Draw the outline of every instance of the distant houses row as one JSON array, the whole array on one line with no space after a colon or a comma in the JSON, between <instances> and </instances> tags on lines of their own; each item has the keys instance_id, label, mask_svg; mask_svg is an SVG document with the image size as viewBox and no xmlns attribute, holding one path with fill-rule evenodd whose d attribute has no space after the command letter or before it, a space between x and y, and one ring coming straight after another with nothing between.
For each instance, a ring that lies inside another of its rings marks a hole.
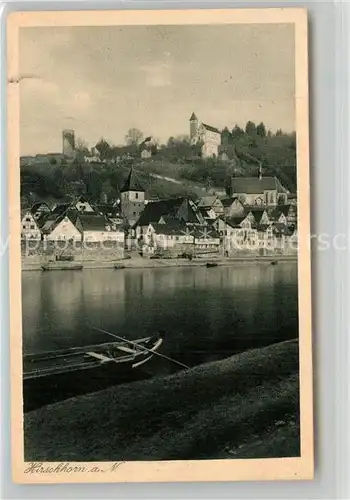
<instances>
[{"instance_id":1,"label":"distant houses row","mask_svg":"<svg viewBox=\"0 0 350 500\"><path fill-rule=\"evenodd\" d=\"M69 240L76 241L115 241L124 242L124 232L123 219L117 207L106 205L91 205L88 200L83 197L78 197L76 200L70 203L59 204L51 208L44 202L38 202L31 207L23 211L21 215L21 239L55 241Z\"/></svg>"},{"instance_id":2,"label":"distant houses row","mask_svg":"<svg viewBox=\"0 0 350 500\"><path fill-rule=\"evenodd\" d=\"M39 239L49 241L60 241L64 240L101 242L108 241L118 242L131 249L135 248L144 255L150 255L165 252L176 254L207 251L220 253L228 256L241 250L246 251L264 249L283 251L286 246L297 241L297 208L296 197L287 192L277 178L231 178L227 196L222 197L214 195L205 196L195 201L185 197L146 202L144 189L132 168L122 190L120 204L93 204L83 196L79 196L71 203L61 204L51 208L44 202L37 203L23 213L21 221L21 233L23 239Z\"/></svg>"}]
</instances>

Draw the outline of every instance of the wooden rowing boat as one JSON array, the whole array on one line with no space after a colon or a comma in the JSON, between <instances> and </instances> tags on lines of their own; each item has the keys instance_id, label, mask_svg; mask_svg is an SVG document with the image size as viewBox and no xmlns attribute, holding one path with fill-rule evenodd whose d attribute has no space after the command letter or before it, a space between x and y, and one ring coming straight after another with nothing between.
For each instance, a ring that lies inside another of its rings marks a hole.
<instances>
[{"instance_id":1,"label":"wooden rowing boat","mask_svg":"<svg viewBox=\"0 0 350 500\"><path fill-rule=\"evenodd\" d=\"M79 271L83 269L83 265L81 264L72 264L68 262L66 263L61 262L57 261L59 262L54 262L46 264L41 266L43 271L64 270L79 270Z\"/></svg>"},{"instance_id":2,"label":"wooden rowing boat","mask_svg":"<svg viewBox=\"0 0 350 500\"><path fill-rule=\"evenodd\" d=\"M23 360L23 386L25 411L29 411L40 406L65 399L75 395L92 392L96 390L133 379L133 372L137 372L139 368L149 362L160 347L163 341L162 336L158 335L148 337L131 342L127 341L114 342L56 351L24 355Z\"/></svg>"},{"instance_id":3,"label":"wooden rowing boat","mask_svg":"<svg viewBox=\"0 0 350 500\"><path fill-rule=\"evenodd\" d=\"M212 262L208 262L207 264L206 262L206 267L209 268L216 267L219 265L216 263Z\"/></svg>"}]
</instances>

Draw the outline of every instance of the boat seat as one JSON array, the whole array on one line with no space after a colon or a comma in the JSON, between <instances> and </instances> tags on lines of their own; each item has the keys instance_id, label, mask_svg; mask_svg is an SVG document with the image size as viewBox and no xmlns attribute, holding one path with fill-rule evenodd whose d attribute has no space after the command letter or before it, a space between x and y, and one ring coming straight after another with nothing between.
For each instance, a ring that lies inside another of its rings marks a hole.
<instances>
[{"instance_id":1,"label":"boat seat","mask_svg":"<svg viewBox=\"0 0 350 500\"><path fill-rule=\"evenodd\" d=\"M90 356L103 362L110 362L111 360L112 359L108 357L98 353L92 352L87 352L86 354Z\"/></svg>"}]
</instances>

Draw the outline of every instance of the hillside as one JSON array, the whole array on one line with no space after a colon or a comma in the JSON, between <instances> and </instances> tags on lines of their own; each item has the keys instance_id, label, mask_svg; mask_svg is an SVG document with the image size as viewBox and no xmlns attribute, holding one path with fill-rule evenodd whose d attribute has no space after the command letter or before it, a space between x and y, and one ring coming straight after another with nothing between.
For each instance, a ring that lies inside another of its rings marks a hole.
<instances>
[{"instance_id":1,"label":"hillside","mask_svg":"<svg viewBox=\"0 0 350 500\"><path fill-rule=\"evenodd\" d=\"M136 147L127 152L126 156L113 156L111 147L101 163L86 163L82 154L72 163L53 164L49 161L37 163L21 165L21 196L23 205L29 204L39 198L59 200L67 196L74 196L78 194L86 194L95 202L103 198L111 201L119 198L121 189L132 164L146 190L147 199L181 196L198 197L207 192L217 192L224 193L230 176L257 176L261 165L264 176L276 176L289 191L296 192L296 134L279 134L261 137L256 133L252 136L242 131L240 136L233 139L232 133L226 145L221 146L229 153L225 161L213 158L207 159L200 158L195 150L185 140L166 146L160 146L150 158L142 159Z\"/></svg>"}]
</instances>

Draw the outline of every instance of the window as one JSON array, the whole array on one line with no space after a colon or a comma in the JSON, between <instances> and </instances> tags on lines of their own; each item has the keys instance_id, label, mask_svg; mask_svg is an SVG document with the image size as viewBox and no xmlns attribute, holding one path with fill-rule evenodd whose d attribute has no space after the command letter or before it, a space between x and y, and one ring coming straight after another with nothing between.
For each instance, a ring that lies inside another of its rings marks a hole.
<instances>
[{"instance_id":1,"label":"window","mask_svg":"<svg viewBox=\"0 0 350 500\"><path fill-rule=\"evenodd\" d=\"M136 191L135 196L135 198L138 199L138 193Z\"/></svg>"},{"instance_id":2,"label":"window","mask_svg":"<svg viewBox=\"0 0 350 500\"><path fill-rule=\"evenodd\" d=\"M274 194L272 191L270 194L270 203L273 204L274 204Z\"/></svg>"},{"instance_id":3,"label":"window","mask_svg":"<svg viewBox=\"0 0 350 500\"><path fill-rule=\"evenodd\" d=\"M32 221L31 220L30 216L28 216L24 219L28 222Z\"/></svg>"},{"instance_id":4,"label":"window","mask_svg":"<svg viewBox=\"0 0 350 500\"><path fill-rule=\"evenodd\" d=\"M30 224L30 229L35 229L35 225L34 224Z\"/></svg>"}]
</instances>

